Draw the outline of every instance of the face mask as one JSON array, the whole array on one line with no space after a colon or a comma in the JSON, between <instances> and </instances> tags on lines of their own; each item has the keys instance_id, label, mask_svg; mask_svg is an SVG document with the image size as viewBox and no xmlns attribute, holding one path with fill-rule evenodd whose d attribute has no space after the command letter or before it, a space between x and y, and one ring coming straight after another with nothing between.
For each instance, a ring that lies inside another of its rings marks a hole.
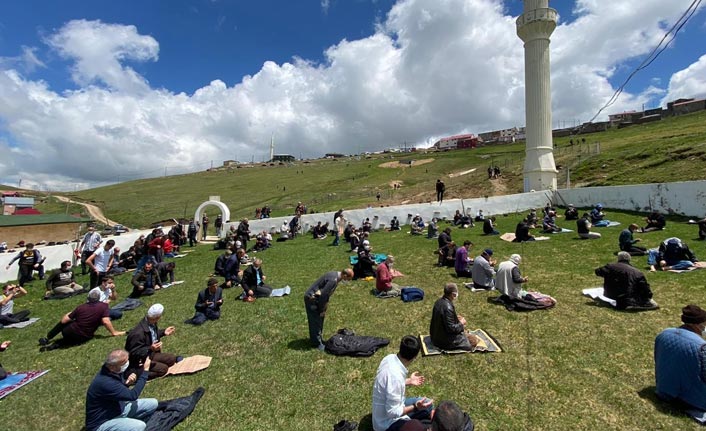
<instances>
[{"instance_id":1,"label":"face mask","mask_svg":"<svg viewBox=\"0 0 706 431\"><path fill-rule=\"evenodd\" d=\"M122 374L127 370L129 365L129 361L126 361L121 367L119 373Z\"/></svg>"}]
</instances>

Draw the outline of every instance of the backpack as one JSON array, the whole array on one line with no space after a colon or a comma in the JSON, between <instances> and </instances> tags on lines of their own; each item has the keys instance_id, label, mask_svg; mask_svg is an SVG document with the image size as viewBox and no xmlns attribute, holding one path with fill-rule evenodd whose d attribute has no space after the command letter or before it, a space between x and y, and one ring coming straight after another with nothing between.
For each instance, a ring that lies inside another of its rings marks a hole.
<instances>
[{"instance_id":1,"label":"backpack","mask_svg":"<svg viewBox=\"0 0 706 431\"><path fill-rule=\"evenodd\" d=\"M404 302L411 302L420 301L424 299L424 291L417 287L411 286L413 287L406 287L401 289L401 297Z\"/></svg>"}]
</instances>

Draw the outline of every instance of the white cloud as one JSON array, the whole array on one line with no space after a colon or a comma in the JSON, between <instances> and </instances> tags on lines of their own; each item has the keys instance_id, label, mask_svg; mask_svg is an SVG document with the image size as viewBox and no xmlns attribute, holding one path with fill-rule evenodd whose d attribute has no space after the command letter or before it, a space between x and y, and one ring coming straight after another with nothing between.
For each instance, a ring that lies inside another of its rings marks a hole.
<instances>
[{"instance_id":1,"label":"white cloud","mask_svg":"<svg viewBox=\"0 0 706 431\"><path fill-rule=\"evenodd\" d=\"M324 14L328 13L328 12L330 8L330 0L321 0L320 5L321 3L322 12L323 10Z\"/></svg>"},{"instance_id":2,"label":"white cloud","mask_svg":"<svg viewBox=\"0 0 706 431\"><path fill-rule=\"evenodd\" d=\"M22 52L20 55L13 57L0 57L0 69L16 69L28 74L33 72L38 68L46 68L45 64L36 56L37 49L29 47L21 46Z\"/></svg>"},{"instance_id":3,"label":"white cloud","mask_svg":"<svg viewBox=\"0 0 706 431\"><path fill-rule=\"evenodd\" d=\"M103 23L99 21L73 20L69 22L56 33L47 39L47 43L64 57L75 62L72 72L73 80L82 87L96 83L102 83L115 90L130 92L144 92L149 90L149 86L145 78L123 63L131 60L141 62L158 59L159 44L152 37L140 35L135 26Z\"/></svg>"},{"instance_id":4,"label":"white cloud","mask_svg":"<svg viewBox=\"0 0 706 431\"><path fill-rule=\"evenodd\" d=\"M502 0L399 0L371 37L341 41L327 49L323 65L296 58L284 65L266 61L258 72L231 87L217 79L190 95L151 88L145 78L125 64L130 61L157 61L159 45L152 37L141 35L135 27L92 21L71 21L46 40L50 45L73 64L72 75L79 88L59 94L42 81L27 79L23 70L1 64L0 79L0 138L0 148L5 182L14 183L29 170L37 183L66 188L162 174L205 168L226 159L259 160L269 153L269 138L274 132L277 152L316 158L326 152L349 153L424 142L430 137L463 132L478 132L524 124L523 47L515 32L514 17L506 16ZM625 0L618 2L579 0L575 8L575 20L558 26L552 39L552 80L554 120L588 119L615 91L608 79L627 61L646 54L663 34L665 22L674 21L680 12L662 0ZM703 93L705 58L671 78L668 96L680 92ZM625 94L606 112L633 109L662 96L662 89L651 87L636 94Z\"/></svg>"},{"instance_id":5,"label":"white cloud","mask_svg":"<svg viewBox=\"0 0 706 431\"><path fill-rule=\"evenodd\" d=\"M681 98L706 98L706 54L698 58L700 59L688 67L675 73L671 78L669 84L668 91L662 102L664 104L670 101Z\"/></svg>"}]
</instances>

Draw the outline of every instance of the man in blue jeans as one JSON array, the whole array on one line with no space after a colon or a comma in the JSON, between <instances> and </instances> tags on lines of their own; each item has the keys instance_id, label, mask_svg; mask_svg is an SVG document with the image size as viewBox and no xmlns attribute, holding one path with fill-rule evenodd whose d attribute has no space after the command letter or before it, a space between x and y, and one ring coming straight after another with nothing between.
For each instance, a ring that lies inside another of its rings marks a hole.
<instances>
[{"instance_id":1,"label":"man in blue jeans","mask_svg":"<svg viewBox=\"0 0 706 431\"><path fill-rule=\"evenodd\" d=\"M145 360L142 373L138 377L133 373L126 377L122 374L127 370L129 362L128 352L124 350L114 350L108 356L103 366L92 382L88 389L86 399L86 431L143 431L146 427L146 421L155 411L159 402L153 398L138 399L146 384L150 362L149 357ZM136 383L133 388L129 389L128 384Z\"/></svg>"},{"instance_id":2,"label":"man in blue jeans","mask_svg":"<svg viewBox=\"0 0 706 431\"><path fill-rule=\"evenodd\" d=\"M428 426L433 406L433 400L425 398L405 398L405 386L421 386L426 381L424 377L415 372L408 378L408 367L414 359L418 356L421 346L417 337L407 335L402 338L398 354L387 355L381 362L378 368L372 392L372 421L374 431L398 431L409 421L413 419L425 421Z\"/></svg>"}]
</instances>

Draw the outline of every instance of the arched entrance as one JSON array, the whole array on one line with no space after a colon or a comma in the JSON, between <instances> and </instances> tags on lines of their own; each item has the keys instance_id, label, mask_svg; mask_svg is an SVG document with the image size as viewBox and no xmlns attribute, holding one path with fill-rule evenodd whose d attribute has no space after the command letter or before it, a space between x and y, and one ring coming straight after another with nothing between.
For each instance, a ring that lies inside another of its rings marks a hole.
<instances>
[{"instance_id":1,"label":"arched entrance","mask_svg":"<svg viewBox=\"0 0 706 431\"><path fill-rule=\"evenodd\" d=\"M203 202L200 206L196 209L194 217L194 221L201 223L203 213L205 208L209 206L216 206L220 210L224 224L230 220L230 210L224 203L220 201L219 197L211 196L208 201ZM201 232L196 236L201 239ZM215 233L215 228L210 232ZM213 226L212 223L211 221L211 226ZM215 217L212 218L215 220Z\"/></svg>"}]
</instances>

